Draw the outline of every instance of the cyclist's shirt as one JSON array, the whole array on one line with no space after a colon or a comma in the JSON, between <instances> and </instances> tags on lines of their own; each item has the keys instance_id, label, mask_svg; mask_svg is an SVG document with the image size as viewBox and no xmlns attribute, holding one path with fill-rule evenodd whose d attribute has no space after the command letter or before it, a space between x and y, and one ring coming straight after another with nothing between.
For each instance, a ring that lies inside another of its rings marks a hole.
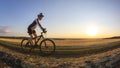
<instances>
[{"instance_id":1,"label":"cyclist's shirt","mask_svg":"<svg viewBox=\"0 0 120 68\"><path fill-rule=\"evenodd\" d=\"M29 29L34 30L37 26L38 24L39 26L39 21L40 20L36 19L31 23L33 24L30 24L28 28L31 28Z\"/></svg>"}]
</instances>

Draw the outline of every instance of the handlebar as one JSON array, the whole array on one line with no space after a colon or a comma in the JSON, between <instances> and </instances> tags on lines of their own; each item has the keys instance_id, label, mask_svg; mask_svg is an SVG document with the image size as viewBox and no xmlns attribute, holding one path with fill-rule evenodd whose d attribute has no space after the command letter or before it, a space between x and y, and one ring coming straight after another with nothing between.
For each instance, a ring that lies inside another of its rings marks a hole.
<instances>
[{"instance_id":1,"label":"handlebar","mask_svg":"<svg viewBox=\"0 0 120 68\"><path fill-rule=\"evenodd\" d=\"M41 35L43 35L43 33L47 33L46 29L43 29L43 32L42 30Z\"/></svg>"}]
</instances>

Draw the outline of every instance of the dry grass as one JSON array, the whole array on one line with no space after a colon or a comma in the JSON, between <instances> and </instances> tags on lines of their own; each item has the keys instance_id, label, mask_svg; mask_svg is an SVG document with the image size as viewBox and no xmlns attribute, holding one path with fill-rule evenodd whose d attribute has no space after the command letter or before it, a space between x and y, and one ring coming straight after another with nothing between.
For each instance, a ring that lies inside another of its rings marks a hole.
<instances>
[{"instance_id":1,"label":"dry grass","mask_svg":"<svg viewBox=\"0 0 120 68\"><path fill-rule=\"evenodd\" d=\"M118 52L120 52L120 48L116 48L116 49L110 51L110 50L106 52L102 53L100 52L97 54L90 54L90 51L89 52L88 51L89 55L85 56L82 56L82 51L81 53L77 53L77 56L76 53L66 52L68 53L66 53L63 51L60 52L64 54L59 54L58 56L57 52L55 55L51 56L45 56L45 57L34 54L29 53L29 54L24 53L17 51L18 49L15 50L13 47L9 48L4 47L0 47L0 51L6 52L24 61L24 62L32 64L36 66L38 65L42 65L39 67L43 68L45 67L50 68L54 67L59 68L63 67L64 68L80 68L80 66L85 66L85 63L83 62L90 60L94 61L99 60L103 57L110 55L114 55ZM72 46L77 48L77 46L81 46L79 47L86 46L84 47L91 46L110 45L110 46L115 45L116 45L116 41L118 43L120 40L120 39L88 39L86 40L54 40L57 46L63 46L61 49L63 48L64 50L64 46L68 46ZM21 41L21 39L8 39L0 38L0 40L6 41L11 43L13 46L13 43L18 43L18 45ZM72 56L73 57L69 57L71 55L68 55L68 56L65 54L71 54ZM63 56L67 56L67 57L61 57ZM91 51L94 52L96 51ZM114 44L111 44L112 43ZM14 49L11 49L12 48Z\"/></svg>"},{"instance_id":2,"label":"dry grass","mask_svg":"<svg viewBox=\"0 0 120 68\"><path fill-rule=\"evenodd\" d=\"M0 40L7 41L8 42L19 43L20 43L22 39L14 39L4 38L0 38Z\"/></svg>"},{"instance_id":3,"label":"dry grass","mask_svg":"<svg viewBox=\"0 0 120 68\"><path fill-rule=\"evenodd\" d=\"M113 43L111 42L116 42L120 41L120 39L83 39L79 40L54 40L54 42L55 42L57 46L91 46L104 44ZM0 40L2 40L15 43L20 43L22 39L10 39L4 38L0 38Z\"/></svg>"},{"instance_id":4,"label":"dry grass","mask_svg":"<svg viewBox=\"0 0 120 68\"><path fill-rule=\"evenodd\" d=\"M77 46L85 46L96 45L100 44L98 45L103 44L105 44L115 42L120 41L120 39L86 39L82 40L55 40L55 43L59 46L74 46L72 45Z\"/></svg>"}]
</instances>

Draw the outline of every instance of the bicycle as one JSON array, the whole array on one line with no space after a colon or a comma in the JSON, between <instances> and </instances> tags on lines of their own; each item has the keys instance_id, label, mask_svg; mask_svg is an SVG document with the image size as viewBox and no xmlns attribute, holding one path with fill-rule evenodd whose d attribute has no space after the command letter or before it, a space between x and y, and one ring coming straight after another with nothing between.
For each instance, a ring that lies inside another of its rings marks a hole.
<instances>
[{"instance_id":1,"label":"bicycle","mask_svg":"<svg viewBox=\"0 0 120 68\"><path fill-rule=\"evenodd\" d=\"M21 49L24 51L28 51L28 49L30 53L32 50L32 49L37 48L38 48L41 54L48 55L53 54L55 52L56 46L53 40L48 38L45 38L43 34L46 34L43 32L41 32L41 36L40 34L37 38L33 39L34 41L34 45L31 44L31 41L29 41L29 38L23 38L21 42ZM42 39L42 40L41 41L41 39Z\"/></svg>"}]
</instances>

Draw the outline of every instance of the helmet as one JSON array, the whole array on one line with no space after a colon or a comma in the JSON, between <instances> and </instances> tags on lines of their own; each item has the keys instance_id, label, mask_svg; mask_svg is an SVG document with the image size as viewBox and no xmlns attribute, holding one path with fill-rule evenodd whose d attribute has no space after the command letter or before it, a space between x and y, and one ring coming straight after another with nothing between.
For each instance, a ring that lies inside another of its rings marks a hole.
<instances>
[{"instance_id":1,"label":"helmet","mask_svg":"<svg viewBox=\"0 0 120 68\"><path fill-rule=\"evenodd\" d=\"M43 17L45 16L41 13L39 14L37 15Z\"/></svg>"}]
</instances>

